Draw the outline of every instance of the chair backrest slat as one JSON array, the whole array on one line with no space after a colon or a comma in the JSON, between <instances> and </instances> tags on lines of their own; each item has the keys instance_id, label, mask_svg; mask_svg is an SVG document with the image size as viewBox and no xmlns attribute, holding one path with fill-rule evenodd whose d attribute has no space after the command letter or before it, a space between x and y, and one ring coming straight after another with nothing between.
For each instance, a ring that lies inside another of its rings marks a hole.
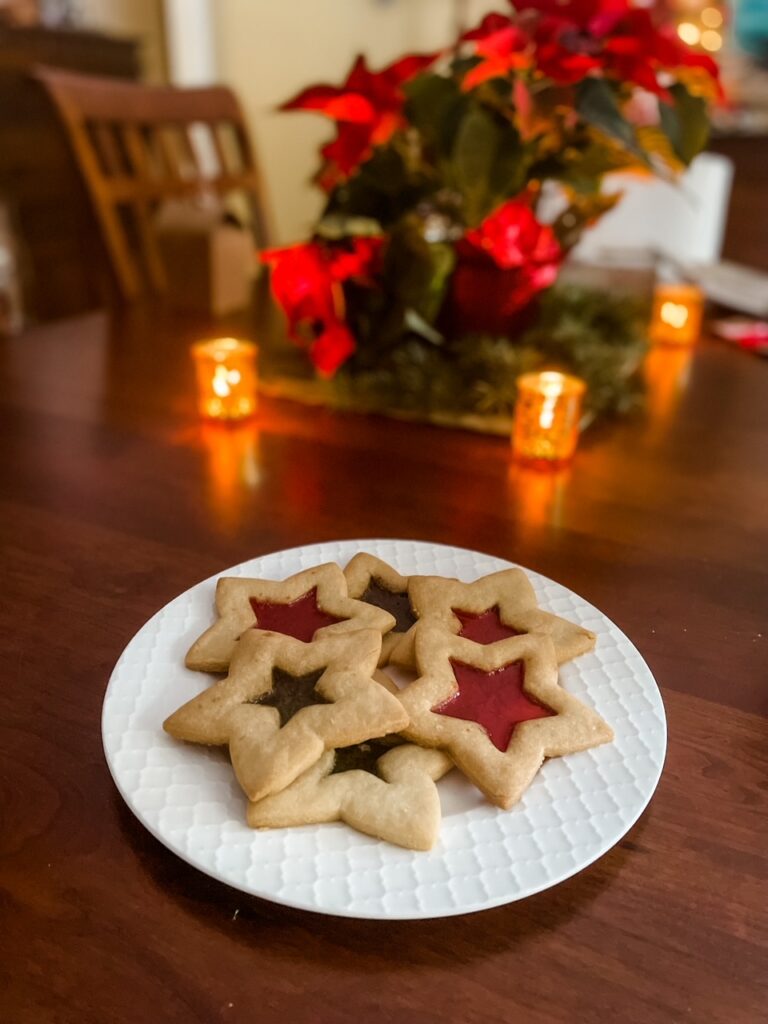
<instances>
[{"instance_id":1,"label":"chair backrest slat","mask_svg":"<svg viewBox=\"0 0 768 1024\"><path fill-rule=\"evenodd\" d=\"M165 276L152 226L153 211L162 200L211 192L244 191L250 200L257 243L265 247L270 241L269 223L261 177L239 103L230 89L221 86L188 89L160 86L150 86L38 67L35 74L50 96L68 135L78 167L83 175L121 293L128 299L138 297L148 284L155 292L165 289ZM221 138L225 130L237 151L235 167Z\"/></svg>"}]
</instances>

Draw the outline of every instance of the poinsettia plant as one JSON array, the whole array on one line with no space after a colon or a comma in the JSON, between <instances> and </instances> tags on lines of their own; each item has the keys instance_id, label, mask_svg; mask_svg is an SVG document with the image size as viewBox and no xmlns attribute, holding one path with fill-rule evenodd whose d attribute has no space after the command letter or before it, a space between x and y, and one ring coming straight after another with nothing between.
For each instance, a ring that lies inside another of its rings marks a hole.
<instances>
[{"instance_id":1,"label":"poinsettia plant","mask_svg":"<svg viewBox=\"0 0 768 1024\"><path fill-rule=\"evenodd\" d=\"M342 85L311 86L285 104L283 110L315 111L336 123L336 136L323 147L315 181L328 198L311 240L263 254L271 269L274 295L286 313L291 338L304 347L321 375L332 376L344 363L354 373L397 364L397 351L420 346L439 350L447 359L461 357L473 337L514 339L535 326L541 293L555 282L564 259L584 231L619 199L600 190L606 173L633 168L669 176L677 175L704 146L708 131L708 106L721 92L713 59L689 49L668 26L629 0L514 0L507 11L489 14L448 52L407 56L374 73L360 56ZM542 189L558 187L561 210L549 224L540 220Z\"/></svg>"}]
</instances>

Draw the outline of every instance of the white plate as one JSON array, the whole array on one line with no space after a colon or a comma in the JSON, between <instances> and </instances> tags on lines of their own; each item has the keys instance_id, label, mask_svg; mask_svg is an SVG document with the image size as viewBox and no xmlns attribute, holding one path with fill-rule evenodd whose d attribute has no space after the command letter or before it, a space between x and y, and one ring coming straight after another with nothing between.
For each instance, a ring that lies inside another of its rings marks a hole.
<instances>
[{"instance_id":1,"label":"white plate","mask_svg":"<svg viewBox=\"0 0 768 1024\"><path fill-rule=\"evenodd\" d=\"M638 651L610 620L571 591L542 576L528 572L543 607L591 629L599 636L595 651L561 668L562 685L603 715L615 731L615 743L546 762L521 801L508 812L492 807L456 770L439 783L444 815L439 843L428 853L407 851L362 835L342 824L256 832L244 825L244 798L222 753L173 741L160 727L167 714L209 684L209 677L183 668L185 650L211 620L216 576L190 589L158 612L130 642L115 668L104 700L102 726L104 747L113 779L129 807L154 836L191 865L233 887L274 902L329 914L364 918L413 919L456 915L512 902L552 886L578 872L611 848L629 829L646 806L659 780L666 747L666 721L658 687ZM404 574L438 574L468 580L511 566L503 560L454 547L398 540L368 540L325 543L279 552L241 564L225 574L279 579L326 560L344 564L361 549L381 557Z\"/></svg>"}]
</instances>

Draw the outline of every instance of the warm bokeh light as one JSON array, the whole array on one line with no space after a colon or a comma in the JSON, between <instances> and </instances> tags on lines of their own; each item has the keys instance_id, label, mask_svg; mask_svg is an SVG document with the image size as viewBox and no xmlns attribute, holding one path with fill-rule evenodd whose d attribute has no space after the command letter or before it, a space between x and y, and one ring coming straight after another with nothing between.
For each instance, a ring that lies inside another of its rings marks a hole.
<instances>
[{"instance_id":1,"label":"warm bokeh light","mask_svg":"<svg viewBox=\"0 0 768 1024\"><path fill-rule=\"evenodd\" d=\"M721 49L723 42L721 34L715 30L705 30L701 36L701 46L705 49L711 52L716 52Z\"/></svg>"},{"instance_id":2,"label":"warm bokeh light","mask_svg":"<svg viewBox=\"0 0 768 1024\"><path fill-rule=\"evenodd\" d=\"M648 352L643 365L643 374L646 390L646 406L651 420L660 425L666 424L676 409L689 383L693 354L690 346L680 346L674 349L655 346Z\"/></svg>"},{"instance_id":3,"label":"warm bokeh light","mask_svg":"<svg viewBox=\"0 0 768 1024\"><path fill-rule=\"evenodd\" d=\"M515 461L510 466L508 482L509 490L509 503L517 519L535 528L547 526L557 527L562 524L564 512L564 501L571 470L569 466L556 466L548 472L543 473L522 463Z\"/></svg>"},{"instance_id":4,"label":"warm bokeh light","mask_svg":"<svg viewBox=\"0 0 768 1024\"><path fill-rule=\"evenodd\" d=\"M662 304L660 311L660 317L662 321L676 329L682 328L688 319L689 313L686 306L675 302L667 301Z\"/></svg>"},{"instance_id":5,"label":"warm bokeh light","mask_svg":"<svg viewBox=\"0 0 768 1024\"><path fill-rule=\"evenodd\" d=\"M223 338L197 343L191 347L196 369L199 411L207 418L230 421L244 419L254 414L257 407L257 347L251 343L231 338Z\"/></svg>"},{"instance_id":6,"label":"warm bokeh light","mask_svg":"<svg viewBox=\"0 0 768 1024\"><path fill-rule=\"evenodd\" d=\"M713 7L707 7L701 12L700 19L703 25L709 28L719 28L723 23L723 15L719 10Z\"/></svg>"},{"instance_id":7,"label":"warm bokeh light","mask_svg":"<svg viewBox=\"0 0 768 1024\"><path fill-rule=\"evenodd\" d=\"M582 401L586 384L579 378L553 371L524 374L517 380L518 394L515 410L512 440L514 456L519 461L528 465L540 467L565 463L573 456L578 440Z\"/></svg>"},{"instance_id":8,"label":"warm bokeh light","mask_svg":"<svg viewBox=\"0 0 768 1024\"><path fill-rule=\"evenodd\" d=\"M656 287L650 329L651 340L657 343L675 345L689 345L696 341L700 335L704 300L703 292L697 286L689 284L661 284Z\"/></svg>"},{"instance_id":9,"label":"warm bokeh light","mask_svg":"<svg viewBox=\"0 0 768 1024\"><path fill-rule=\"evenodd\" d=\"M693 46L697 45L700 41L701 37L701 32L697 25L690 22L681 22L677 28L677 32L681 40L688 45Z\"/></svg>"},{"instance_id":10,"label":"warm bokeh light","mask_svg":"<svg viewBox=\"0 0 768 1024\"><path fill-rule=\"evenodd\" d=\"M224 532L232 532L242 528L243 523L248 515L252 515L252 493L257 490L261 479L258 423L253 420L234 424L228 429L223 430L216 423L206 422L200 425L202 446L207 456L207 469L205 490L211 523Z\"/></svg>"}]
</instances>

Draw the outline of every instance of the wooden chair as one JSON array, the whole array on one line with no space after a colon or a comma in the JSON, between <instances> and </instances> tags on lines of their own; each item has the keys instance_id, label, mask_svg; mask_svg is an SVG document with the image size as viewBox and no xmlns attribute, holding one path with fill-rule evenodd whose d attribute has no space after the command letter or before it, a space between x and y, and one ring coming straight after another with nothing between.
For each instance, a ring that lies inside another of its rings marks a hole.
<instances>
[{"instance_id":1,"label":"wooden chair","mask_svg":"<svg viewBox=\"0 0 768 1024\"><path fill-rule=\"evenodd\" d=\"M248 197L257 244L269 245L268 221L261 180L240 106L233 92L226 87L180 88L144 85L41 67L34 72L51 99L61 119L89 193L120 292L126 299L135 299L148 289L161 293L167 283L152 224L153 213L161 201L213 192L221 194L242 190Z\"/></svg>"}]
</instances>

